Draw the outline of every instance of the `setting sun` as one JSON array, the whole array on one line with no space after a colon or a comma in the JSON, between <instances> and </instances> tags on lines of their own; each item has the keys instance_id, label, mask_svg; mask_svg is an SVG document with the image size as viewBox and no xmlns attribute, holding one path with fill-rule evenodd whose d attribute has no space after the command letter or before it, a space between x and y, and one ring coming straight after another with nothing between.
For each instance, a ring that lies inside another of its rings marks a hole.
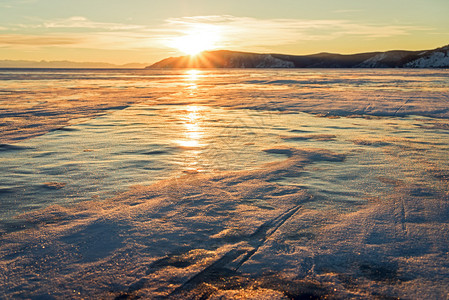
<instances>
[{"instance_id":1,"label":"setting sun","mask_svg":"<svg viewBox=\"0 0 449 300\"><path fill-rule=\"evenodd\" d=\"M177 49L189 55L196 55L203 51L211 50L217 47L217 43L220 39L220 33L219 29L215 26L208 25L204 24L199 24L187 31L185 35L171 39L169 46Z\"/></svg>"}]
</instances>

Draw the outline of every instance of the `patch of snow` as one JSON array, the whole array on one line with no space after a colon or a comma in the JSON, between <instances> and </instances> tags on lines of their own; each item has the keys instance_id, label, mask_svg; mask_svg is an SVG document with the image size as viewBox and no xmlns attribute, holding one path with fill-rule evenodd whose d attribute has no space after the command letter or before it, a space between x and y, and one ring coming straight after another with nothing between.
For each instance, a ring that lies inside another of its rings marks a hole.
<instances>
[{"instance_id":1,"label":"patch of snow","mask_svg":"<svg viewBox=\"0 0 449 300\"><path fill-rule=\"evenodd\" d=\"M429 55L427 55L409 63L405 64L405 67L414 68L444 68L449 67L449 50L444 51L446 52L439 52L441 51L434 52Z\"/></svg>"},{"instance_id":2,"label":"patch of snow","mask_svg":"<svg viewBox=\"0 0 449 300\"><path fill-rule=\"evenodd\" d=\"M272 57L272 55L265 55L263 59L256 67L259 68L294 68L294 63L290 61L287 61Z\"/></svg>"},{"instance_id":3,"label":"patch of snow","mask_svg":"<svg viewBox=\"0 0 449 300\"><path fill-rule=\"evenodd\" d=\"M385 63L384 62L384 61L388 61L391 63L395 61L399 61L403 58L410 54L406 53L408 52L385 52L378 54L368 59L356 66L356 67L365 68L379 68L388 67L389 65Z\"/></svg>"},{"instance_id":4,"label":"patch of snow","mask_svg":"<svg viewBox=\"0 0 449 300\"><path fill-rule=\"evenodd\" d=\"M380 62L387 57L387 53L382 53L375 55L375 56L368 59L361 63L358 67L364 67L369 68L378 67Z\"/></svg>"}]
</instances>

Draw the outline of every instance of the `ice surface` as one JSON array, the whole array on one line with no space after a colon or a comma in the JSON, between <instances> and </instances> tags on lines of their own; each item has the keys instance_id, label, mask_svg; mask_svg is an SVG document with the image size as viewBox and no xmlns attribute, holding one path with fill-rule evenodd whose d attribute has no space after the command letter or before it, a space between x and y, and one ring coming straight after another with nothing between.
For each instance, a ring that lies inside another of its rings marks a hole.
<instances>
[{"instance_id":1,"label":"ice surface","mask_svg":"<svg viewBox=\"0 0 449 300\"><path fill-rule=\"evenodd\" d=\"M241 70L191 71L175 70L164 71L156 70L121 70L105 71L79 70L38 71L10 70L0 72L0 80L7 84L0 90L1 99L0 116L2 117L0 143L13 143L19 140L35 136L106 113L112 109L121 109L135 103L153 104L195 104L287 112L298 111L331 115L352 115L356 114L389 116L422 115L445 118L449 116L447 101L448 75L447 70L332 70L328 69L306 70Z\"/></svg>"},{"instance_id":2,"label":"ice surface","mask_svg":"<svg viewBox=\"0 0 449 300\"><path fill-rule=\"evenodd\" d=\"M0 202L3 226L0 235L0 298L201 298L297 299L304 298L384 298L445 299L449 291L449 185L448 80L447 71L409 70L223 71L204 72L158 71L72 73L0 73L10 81L3 90L2 127ZM91 110L77 109L70 103L87 103L82 99L97 99ZM127 103L127 107L105 110L119 103ZM47 94L38 111L35 105ZM48 118L50 127L39 126ZM72 83L64 89L61 81Z\"/></svg>"}]
</instances>

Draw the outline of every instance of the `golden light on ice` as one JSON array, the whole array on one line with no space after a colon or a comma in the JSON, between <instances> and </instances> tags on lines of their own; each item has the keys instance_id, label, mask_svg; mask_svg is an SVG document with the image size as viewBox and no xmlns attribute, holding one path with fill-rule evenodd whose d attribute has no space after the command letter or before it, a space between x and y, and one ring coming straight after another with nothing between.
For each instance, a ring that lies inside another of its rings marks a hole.
<instances>
[{"instance_id":1,"label":"golden light on ice","mask_svg":"<svg viewBox=\"0 0 449 300\"><path fill-rule=\"evenodd\" d=\"M199 24L194 27L190 28L183 36L173 38L168 42L169 46L178 49L186 54L194 56L204 51L209 50L216 48L217 44L220 39L220 30L215 26L204 24Z\"/></svg>"},{"instance_id":2,"label":"golden light on ice","mask_svg":"<svg viewBox=\"0 0 449 300\"><path fill-rule=\"evenodd\" d=\"M198 80L199 76L200 76L201 72L200 70L192 69L187 71L186 72L186 76L189 81L194 81Z\"/></svg>"},{"instance_id":3,"label":"golden light on ice","mask_svg":"<svg viewBox=\"0 0 449 300\"><path fill-rule=\"evenodd\" d=\"M203 135L203 130L200 125L202 118L201 114L199 111L203 108L196 106L192 105L187 107L186 114L182 119L185 130L184 133L185 138L181 140L176 141L181 147L186 148L198 148L204 145L200 141Z\"/></svg>"},{"instance_id":4,"label":"golden light on ice","mask_svg":"<svg viewBox=\"0 0 449 300\"><path fill-rule=\"evenodd\" d=\"M191 70L186 71L185 75L187 87L188 90L190 90L189 94L190 96L194 96L195 94L195 90L198 89L197 81L201 75L201 71L193 69Z\"/></svg>"}]
</instances>

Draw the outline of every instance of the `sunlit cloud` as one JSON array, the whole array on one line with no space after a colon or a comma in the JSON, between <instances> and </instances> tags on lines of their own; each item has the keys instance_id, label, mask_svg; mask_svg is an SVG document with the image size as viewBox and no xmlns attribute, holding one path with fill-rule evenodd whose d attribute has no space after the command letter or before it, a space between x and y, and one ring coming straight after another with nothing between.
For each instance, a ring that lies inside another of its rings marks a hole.
<instances>
[{"instance_id":1,"label":"sunlit cloud","mask_svg":"<svg viewBox=\"0 0 449 300\"><path fill-rule=\"evenodd\" d=\"M124 50L147 49L152 49L157 48L157 41L154 39L138 33L102 32L95 32L91 33L71 33L62 35L46 34L35 34L31 35L23 34L0 34L0 47L17 48L23 49L24 48L55 47L61 47L78 48L102 50Z\"/></svg>"},{"instance_id":2,"label":"sunlit cloud","mask_svg":"<svg viewBox=\"0 0 449 300\"><path fill-rule=\"evenodd\" d=\"M158 45L157 37L162 34L160 30L141 25L118 23L96 22L90 20L84 17L77 16L64 19L43 20L30 24L14 24L6 28L0 28L0 30L16 33L14 34L0 34L0 46L8 47L9 46L31 47L48 46L61 46L68 45L72 48L107 49L122 49L153 48ZM16 32L27 32L19 34Z\"/></svg>"},{"instance_id":3,"label":"sunlit cloud","mask_svg":"<svg viewBox=\"0 0 449 300\"><path fill-rule=\"evenodd\" d=\"M432 29L417 26L358 23L342 19L334 20L263 19L225 15L210 15L167 19L158 26L150 26L120 23L96 22L82 16L75 16L63 19L38 20L33 24L17 24L1 28L7 34L0 34L0 47L24 47L65 46L75 48L106 49L164 49L168 51L178 51L172 48L180 49L179 43L188 44L189 36L195 44L194 32L204 32L204 27L211 33L206 35L211 46L205 48L240 50L239 49L269 50L272 46L287 45L294 45L302 42L330 40L351 36L355 36L361 39L389 38L395 36L408 35L418 31Z\"/></svg>"},{"instance_id":4,"label":"sunlit cloud","mask_svg":"<svg viewBox=\"0 0 449 300\"><path fill-rule=\"evenodd\" d=\"M429 28L415 26L399 25L367 24L356 23L346 20L309 20L287 19L259 19L247 17L239 17L224 15L220 16L206 16L175 18L166 20L166 26L174 31L174 34L181 34L200 24L205 24L218 27L222 35L222 47L227 48L259 46L259 47L292 44L304 41L325 40L330 40L346 36L358 36L365 39L380 38L385 38L402 35L407 35L418 30L429 30Z\"/></svg>"},{"instance_id":5,"label":"sunlit cloud","mask_svg":"<svg viewBox=\"0 0 449 300\"><path fill-rule=\"evenodd\" d=\"M59 19L45 22L39 26L46 28L79 28L96 29L117 30L121 31L122 30L140 30L145 29L145 26L129 24L115 23L95 22L81 16L75 16L65 19Z\"/></svg>"},{"instance_id":6,"label":"sunlit cloud","mask_svg":"<svg viewBox=\"0 0 449 300\"><path fill-rule=\"evenodd\" d=\"M83 42L83 40L79 38L74 37L58 36L43 36L39 35L35 36L33 35L11 34L0 34L0 46L9 46L13 45L15 46L26 45L31 46L29 45L36 46L63 46L79 44Z\"/></svg>"}]
</instances>

